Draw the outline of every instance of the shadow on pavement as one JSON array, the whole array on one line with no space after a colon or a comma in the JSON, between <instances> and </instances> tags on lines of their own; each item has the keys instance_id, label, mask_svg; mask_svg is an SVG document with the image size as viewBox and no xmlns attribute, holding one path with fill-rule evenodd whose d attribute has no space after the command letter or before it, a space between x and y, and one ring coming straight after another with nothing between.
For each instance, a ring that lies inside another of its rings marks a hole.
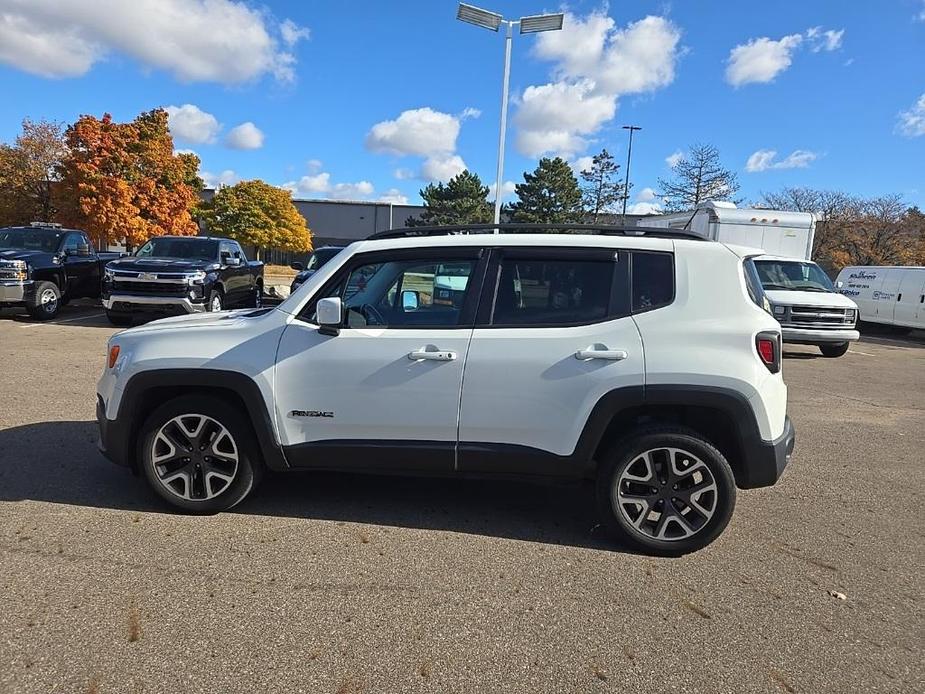
<instances>
[{"instance_id":1,"label":"shadow on pavement","mask_svg":"<svg viewBox=\"0 0 925 694\"><path fill-rule=\"evenodd\" d=\"M345 473L300 472L268 474L255 494L235 509L236 513L296 518L334 520L399 527L450 531L495 537L621 551L597 524L591 485L547 485L518 481L373 476ZM31 500L120 510L172 512L141 479L104 459L96 449L97 431L95 421L43 422L0 430L0 501Z\"/></svg>"},{"instance_id":2,"label":"shadow on pavement","mask_svg":"<svg viewBox=\"0 0 925 694\"><path fill-rule=\"evenodd\" d=\"M54 325L62 325L78 327L89 327L114 328L109 322L102 307L97 303L82 300L73 304L69 304L61 308L57 316L49 321L37 321L30 317L24 308L4 308L0 313L0 321L7 321L18 324L39 326Z\"/></svg>"}]
</instances>

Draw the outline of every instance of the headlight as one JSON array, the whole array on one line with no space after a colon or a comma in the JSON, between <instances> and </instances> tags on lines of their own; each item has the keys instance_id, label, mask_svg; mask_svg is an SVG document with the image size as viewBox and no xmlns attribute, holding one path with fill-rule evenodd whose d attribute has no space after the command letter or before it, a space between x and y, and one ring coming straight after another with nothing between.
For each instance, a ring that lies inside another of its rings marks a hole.
<instances>
[{"instance_id":1,"label":"headlight","mask_svg":"<svg viewBox=\"0 0 925 694\"><path fill-rule=\"evenodd\" d=\"M104 267L104 280L109 281L113 281L115 278L115 271L108 266Z\"/></svg>"},{"instance_id":2,"label":"headlight","mask_svg":"<svg viewBox=\"0 0 925 694\"><path fill-rule=\"evenodd\" d=\"M192 285L195 284L202 284L206 277L206 273L203 271L199 271L187 276L188 284Z\"/></svg>"},{"instance_id":3,"label":"headlight","mask_svg":"<svg viewBox=\"0 0 925 694\"><path fill-rule=\"evenodd\" d=\"M783 316L786 312L786 306L780 305L773 305L773 314L776 316Z\"/></svg>"},{"instance_id":4,"label":"headlight","mask_svg":"<svg viewBox=\"0 0 925 694\"><path fill-rule=\"evenodd\" d=\"M857 317L857 313L856 309L847 309L845 313L845 318L846 322L851 324L855 323Z\"/></svg>"}]
</instances>

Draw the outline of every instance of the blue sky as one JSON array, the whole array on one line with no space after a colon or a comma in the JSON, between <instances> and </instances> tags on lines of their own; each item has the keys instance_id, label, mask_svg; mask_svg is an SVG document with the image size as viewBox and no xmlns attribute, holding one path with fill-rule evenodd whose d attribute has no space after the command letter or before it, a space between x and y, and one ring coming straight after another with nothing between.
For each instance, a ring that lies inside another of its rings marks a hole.
<instances>
[{"instance_id":1,"label":"blue sky","mask_svg":"<svg viewBox=\"0 0 925 694\"><path fill-rule=\"evenodd\" d=\"M80 114L110 112L120 120L157 106L170 107L177 148L196 151L209 181L259 178L292 188L297 197L330 197L419 201L418 190L429 180L448 176L464 165L493 183L495 171L503 37L455 20L454 1L252 2L225 0L97 0L0 0L0 76L6 97L0 104L0 140L14 139L23 116L71 122ZM485 0L484 4L508 17L565 9L566 31L540 36L515 36L505 181L518 182L541 156L562 154L577 165L604 146L622 162L626 155L624 123L638 124L632 169L637 211L658 203L648 190L669 173L666 159L695 141L716 144L725 165L738 173L746 200L789 185L839 189L861 195L902 194L909 203L925 205L925 0L780 2L572 2L561 6L528 0Z\"/></svg>"}]
</instances>

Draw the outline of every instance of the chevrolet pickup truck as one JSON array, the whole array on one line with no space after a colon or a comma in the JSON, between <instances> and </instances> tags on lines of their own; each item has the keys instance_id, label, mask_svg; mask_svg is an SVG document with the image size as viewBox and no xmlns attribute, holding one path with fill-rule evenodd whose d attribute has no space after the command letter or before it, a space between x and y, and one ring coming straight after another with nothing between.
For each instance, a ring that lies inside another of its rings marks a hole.
<instances>
[{"instance_id":1,"label":"chevrolet pickup truck","mask_svg":"<svg viewBox=\"0 0 925 694\"><path fill-rule=\"evenodd\" d=\"M98 253L84 231L64 228L57 224L36 222L30 225L0 228L0 307L24 307L34 320L48 320L55 317L62 306L72 299L85 297L98 298L101 293L101 278L105 264L119 257L120 253Z\"/></svg>"},{"instance_id":2,"label":"chevrolet pickup truck","mask_svg":"<svg viewBox=\"0 0 925 694\"><path fill-rule=\"evenodd\" d=\"M104 271L102 302L109 320L112 324L121 326L130 325L137 316L167 316L221 310L234 307L260 307L262 302L264 264L259 261L248 261L239 243L227 238L205 237L160 236L150 240L133 255L108 263Z\"/></svg>"}]
</instances>

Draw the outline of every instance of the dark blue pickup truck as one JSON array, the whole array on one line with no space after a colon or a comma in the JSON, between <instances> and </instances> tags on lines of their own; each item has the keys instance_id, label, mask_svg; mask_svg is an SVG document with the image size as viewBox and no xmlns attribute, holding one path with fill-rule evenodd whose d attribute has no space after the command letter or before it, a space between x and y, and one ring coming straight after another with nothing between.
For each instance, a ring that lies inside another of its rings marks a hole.
<instances>
[{"instance_id":1,"label":"dark blue pickup truck","mask_svg":"<svg viewBox=\"0 0 925 694\"><path fill-rule=\"evenodd\" d=\"M62 306L72 299L87 297L98 298L101 293L103 269L107 263L118 258L120 253L98 253L84 231L63 228L61 225L37 222L30 225L0 228L0 308L12 306L24 307L35 320L47 320L55 317Z\"/></svg>"}]
</instances>

